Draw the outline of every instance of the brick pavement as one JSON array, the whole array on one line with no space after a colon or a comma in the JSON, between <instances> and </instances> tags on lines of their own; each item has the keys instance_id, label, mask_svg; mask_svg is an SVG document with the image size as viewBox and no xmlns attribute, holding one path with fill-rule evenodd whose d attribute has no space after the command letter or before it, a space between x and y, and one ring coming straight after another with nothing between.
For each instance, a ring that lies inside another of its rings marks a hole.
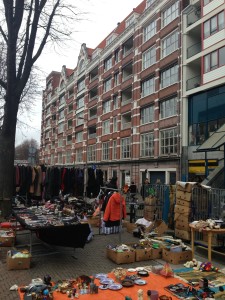
<instances>
[{"instance_id":1,"label":"brick pavement","mask_svg":"<svg viewBox=\"0 0 225 300\"><path fill-rule=\"evenodd\" d=\"M31 281L32 278L43 278L45 274L50 274L54 282L60 279L73 278L82 275L90 275L98 273L106 273L119 266L106 258L106 246L109 244L118 244L120 240L124 243L138 242L138 239L134 237L123 228L121 236L117 234L105 236L106 235L98 235L98 230L94 228L95 234L94 239L89 243L85 245L84 249L76 249L74 253L73 249L61 247L56 247L61 253L36 257L33 257L31 267L29 270L12 270L8 271L6 268L5 258L7 249L1 248L0 257L0 299L15 300L19 299L17 292L8 290L14 284L20 285L28 285ZM165 262L161 260L154 261L149 261L137 262L127 265L121 265L125 268L161 264ZM203 262L207 259L205 258L197 258ZM19 242L22 242L23 237L19 237ZM47 249L44 253L48 253ZM219 266L222 266L219 261ZM176 266L177 269L180 266Z\"/></svg>"}]
</instances>

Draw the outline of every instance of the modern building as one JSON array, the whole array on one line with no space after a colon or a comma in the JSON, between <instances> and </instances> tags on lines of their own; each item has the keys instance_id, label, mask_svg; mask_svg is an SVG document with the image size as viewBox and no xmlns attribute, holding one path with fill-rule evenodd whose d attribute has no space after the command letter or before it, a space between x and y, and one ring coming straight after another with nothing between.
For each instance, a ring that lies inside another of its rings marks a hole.
<instances>
[{"instance_id":1,"label":"modern building","mask_svg":"<svg viewBox=\"0 0 225 300\"><path fill-rule=\"evenodd\" d=\"M219 151L214 151L200 152L196 152L199 146L209 138L212 134L225 123L225 0L191 0L190 5L185 8L183 12L182 25L182 80L183 86L181 114L182 114L182 127L181 131L182 143L182 167L181 172L184 180L195 180L200 177L202 179L218 166L223 165L224 155L224 147L216 149Z\"/></svg>"},{"instance_id":2,"label":"modern building","mask_svg":"<svg viewBox=\"0 0 225 300\"><path fill-rule=\"evenodd\" d=\"M50 165L67 166L75 166L81 168L93 167L103 169L105 180L115 175L119 178L119 186L134 180L139 187L147 176L153 184L158 178L163 183L174 183L182 177L181 170L186 174L188 167L184 169L181 165L184 161L181 156L185 150L185 164L189 159L189 139L194 122L188 113L188 109L192 110L196 93L201 91L201 87L186 89L183 95L181 82L190 82L191 77L201 76L209 89L210 84L198 65L202 64L201 53L190 58L185 55L185 51L181 52L181 41L190 47L200 40L202 21L198 21L190 27L182 23L188 18L186 13L182 16L182 11L194 9L194 4L188 6L189 1L175 0L144 0L123 20L113 30L95 49L88 48L86 44L82 44L76 68L71 70L63 66L61 72L53 72L46 78L46 88L43 92L42 127L40 156L43 162ZM192 28L194 37L195 27L199 37L188 39L188 35L182 38L181 33L183 27L184 34ZM221 1L210 1L210 5ZM186 57L182 65L182 55Z\"/></svg>"}]
</instances>

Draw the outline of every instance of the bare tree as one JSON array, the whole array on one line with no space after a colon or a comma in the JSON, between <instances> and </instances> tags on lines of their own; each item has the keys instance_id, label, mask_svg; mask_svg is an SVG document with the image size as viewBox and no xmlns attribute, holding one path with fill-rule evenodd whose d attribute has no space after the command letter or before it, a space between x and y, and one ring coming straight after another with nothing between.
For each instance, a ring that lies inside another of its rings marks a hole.
<instances>
[{"instance_id":1,"label":"bare tree","mask_svg":"<svg viewBox=\"0 0 225 300\"><path fill-rule=\"evenodd\" d=\"M39 160L38 142L34 139L26 139L19 145L15 147L15 159L18 160L26 160L30 163L31 159L33 164L37 164ZM31 151L31 149L33 150L35 151ZM32 157L31 156L32 154Z\"/></svg>"},{"instance_id":2,"label":"bare tree","mask_svg":"<svg viewBox=\"0 0 225 300\"><path fill-rule=\"evenodd\" d=\"M5 52L5 56L3 55L1 64L5 66L5 75L0 73L0 85L3 92L3 98L2 113L0 116L0 206L3 216L9 215L11 208L11 199L13 191L14 153L15 139L18 111L28 84L31 72L37 60L40 56L47 42L59 43L69 38L71 33L70 29L72 24L78 19L78 9L70 5L64 0L3 0L0 6L0 44Z\"/></svg>"}]
</instances>

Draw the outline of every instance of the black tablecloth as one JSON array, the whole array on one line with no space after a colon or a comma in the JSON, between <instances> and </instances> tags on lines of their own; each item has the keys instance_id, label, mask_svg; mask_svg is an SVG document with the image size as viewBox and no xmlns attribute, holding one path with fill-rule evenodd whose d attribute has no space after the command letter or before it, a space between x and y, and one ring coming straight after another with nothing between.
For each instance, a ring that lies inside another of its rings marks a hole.
<instances>
[{"instance_id":1,"label":"black tablecloth","mask_svg":"<svg viewBox=\"0 0 225 300\"><path fill-rule=\"evenodd\" d=\"M37 216L32 211L26 210L13 210L13 214L18 222L22 225L22 227L28 230L35 232L38 238L44 242L53 245L69 247L78 248L83 248L91 231L88 223L71 222L71 224L68 222L65 223L65 225L56 226L52 225L44 225L42 226L38 225L36 226L27 224L24 216L28 214L30 218L36 220Z\"/></svg>"}]
</instances>

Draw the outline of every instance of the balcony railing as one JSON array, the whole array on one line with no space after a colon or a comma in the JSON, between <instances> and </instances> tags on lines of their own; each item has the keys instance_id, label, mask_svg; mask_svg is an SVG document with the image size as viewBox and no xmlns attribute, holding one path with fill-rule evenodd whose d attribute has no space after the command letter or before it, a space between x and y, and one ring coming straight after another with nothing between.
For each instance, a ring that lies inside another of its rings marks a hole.
<instances>
[{"instance_id":1,"label":"balcony railing","mask_svg":"<svg viewBox=\"0 0 225 300\"><path fill-rule=\"evenodd\" d=\"M126 122L122 123L122 129L127 129L131 128L131 122Z\"/></svg>"},{"instance_id":2,"label":"balcony railing","mask_svg":"<svg viewBox=\"0 0 225 300\"><path fill-rule=\"evenodd\" d=\"M187 49L187 58L189 58L195 55L196 55L196 54L201 52L201 42L200 42L198 43L197 43L191 46Z\"/></svg>"},{"instance_id":3,"label":"balcony railing","mask_svg":"<svg viewBox=\"0 0 225 300\"><path fill-rule=\"evenodd\" d=\"M187 80L186 83L186 89L187 91L192 89L195 88L199 87L201 84L201 76L199 75L197 76L196 76Z\"/></svg>"},{"instance_id":4,"label":"balcony railing","mask_svg":"<svg viewBox=\"0 0 225 300\"><path fill-rule=\"evenodd\" d=\"M193 24L198 21L201 17L201 8L199 7L195 9L190 12L187 16L187 26L189 26Z\"/></svg>"},{"instance_id":5,"label":"balcony railing","mask_svg":"<svg viewBox=\"0 0 225 300\"><path fill-rule=\"evenodd\" d=\"M122 98L121 105L123 106L132 102L132 98L128 99L123 100Z\"/></svg>"},{"instance_id":6,"label":"balcony railing","mask_svg":"<svg viewBox=\"0 0 225 300\"><path fill-rule=\"evenodd\" d=\"M89 138L91 139L92 138L96 138L96 133L91 133L93 134L89 134Z\"/></svg>"}]
</instances>

